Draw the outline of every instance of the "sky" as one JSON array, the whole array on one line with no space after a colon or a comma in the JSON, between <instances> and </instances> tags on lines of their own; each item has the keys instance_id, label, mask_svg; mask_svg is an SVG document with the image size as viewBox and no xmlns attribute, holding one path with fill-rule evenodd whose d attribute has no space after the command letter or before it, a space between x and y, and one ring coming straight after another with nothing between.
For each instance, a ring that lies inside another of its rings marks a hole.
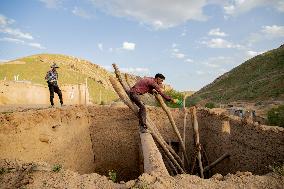
<instances>
[{"instance_id":1,"label":"sky","mask_svg":"<svg viewBox=\"0 0 284 189\"><path fill-rule=\"evenodd\" d=\"M279 47L284 41L284 0L157 0L0 0L0 62L3 62L40 53L63 54L88 60L105 68L112 72L111 64L116 63L122 71L142 76L153 76L157 73L162 73L166 78L165 83L169 84L179 91L196 91L208 84L218 77L247 60L266 51Z\"/></svg>"}]
</instances>

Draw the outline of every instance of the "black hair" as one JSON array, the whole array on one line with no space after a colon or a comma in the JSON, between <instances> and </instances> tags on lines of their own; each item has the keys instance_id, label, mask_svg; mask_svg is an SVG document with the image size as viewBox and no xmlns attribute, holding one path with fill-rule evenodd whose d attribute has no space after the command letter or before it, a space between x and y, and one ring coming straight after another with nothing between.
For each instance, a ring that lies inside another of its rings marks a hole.
<instances>
[{"instance_id":1,"label":"black hair","mask_svg":"<svg viewBox=\"0 0 284 189\"><path fill-rule=\"evenodd\" d=\"M159 73L158 72L155 76L155 78L160 78L164 80L165 80L165 76L163 74Z\"/></svg>"}]
</instances>

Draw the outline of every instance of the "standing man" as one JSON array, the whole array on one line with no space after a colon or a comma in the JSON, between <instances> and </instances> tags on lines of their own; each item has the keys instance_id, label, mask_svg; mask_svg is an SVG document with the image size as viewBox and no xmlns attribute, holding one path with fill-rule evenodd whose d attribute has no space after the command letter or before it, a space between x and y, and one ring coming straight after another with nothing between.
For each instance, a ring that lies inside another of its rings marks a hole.
<instances>
[{"instance_id":1,"label":"standing man","mask_svg":"<svg viewBox=\"0 0 284 189\"><path fill-rule=\"evenodd\" d=\"M58 94L60 101L61 106L63 106L62 92L61 91L59 88L57 80L58 80L58 74L56 70L58 68L59 68L55 63L51 66L51 70L48 71L45 77L46 82L47 81L50 94L50 99L51 107L54 107L54 103L53 100L54 96L54 92Z\"/></svg>"},{"instance_id":2,"label":"standing man","mask_svg":"<svg viewBox=\"0 0 284 189\"><path fill-rule=\"evenodd\" d=\"M174 103L178 103L179 101L178 99L174 99L164 94L161 90L162 84L165 79L165 77L161 74L159 73L155 75L155 78L150 77L146 77L140 80L129 90L129 94L130 98L139 108L139 122L140 130L142 133L147 132L146 119L146 110L145 106L141 101L139 97L139 95L144 95L142 94L148 93L153 94L153 89L155 89L166 101L170 101Z\"/></svg>"}]
</instances>

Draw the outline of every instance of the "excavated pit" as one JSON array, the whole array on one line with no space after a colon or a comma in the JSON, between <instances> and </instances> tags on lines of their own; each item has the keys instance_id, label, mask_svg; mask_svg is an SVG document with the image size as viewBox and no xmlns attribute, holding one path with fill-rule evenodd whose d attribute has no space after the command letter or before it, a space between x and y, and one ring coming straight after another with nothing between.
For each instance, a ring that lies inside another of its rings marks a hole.
<instances>
[{"instance_id":1,"label":"excavated pit","mask_svg":"<svg viewBox=\"0 0 284 189\"><path fill-rule=\"evenodd\" d=\"M126 181L135 179L143 173L143 162L140 152L139 144L140 140L138 130L138 121L134 114L126 107L92 106L69 106L61 108L36 110L32 110L24 112L4 113L0 114L0 155L1 159L18 159L28 162L35 161L46 162L51 165L58 164L63 165L64 168L79 172L81 174L96 173L108 176L108 173L113 170L117 175L117 181ZM209 162L213 162L218 158L225 153L229 153L230 157L219 164L212 170L213 174L218 173L224 174L231 173L238 171L249 171L253 173L262 175L269 172L268 166L275 162L283 161L284 157L284 145L283 128L256 125L234 118L230 118L214 114L206 110L198 110L198 119L200 131L200 141L208 154ZM166 115L161 108L153 108L148 108L149 115L160 131L166 141L171 144L177 151L179 150L178 141L173 132ZM192 158L193 150L193 131L189 115L187 119L186 136L186 147L188 156ZM184 113L178 109L172 109L171 111L178 127L182 134Z\"/></svg>"}]
</instances>

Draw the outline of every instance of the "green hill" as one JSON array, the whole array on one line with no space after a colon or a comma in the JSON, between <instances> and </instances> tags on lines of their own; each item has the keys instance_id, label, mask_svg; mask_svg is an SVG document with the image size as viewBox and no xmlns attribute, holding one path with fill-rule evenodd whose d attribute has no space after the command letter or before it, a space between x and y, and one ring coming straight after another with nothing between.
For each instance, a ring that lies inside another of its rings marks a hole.
<instances>
[{"instance_id":1,"label":"green hill","mask_svg":"<svg viewBox=\"0 0 284 189\"><path fill-rule=\"evenodd\" d=\"M87 78L88 86L91 98L94 103L99 103L99 96L101 91L103 101L108 102L112 101L118 98L113 90L111 85L108 79L113 73L107 71L101 67L88 61L69 56L53 54L38 54L40 55L35 55L0 64L0 76L1 80L6 77L6 80L14 80L14 75L19 75L19 80L26 80L30 81L35 84L47 85L44 79L46 72L50 69L50 65L54 63L58 64L61 67L58 69L59 77L59 81L60 85L71 84L80 84L85 83L85 79Z\"/></svg>"},{"instance_id":2,"label":"green hill","mask_svg":"<svg viewBox=\"0 0 284 189\"><path fill-rule=\"evenodd\" d=\"M201 102L205 102L227 103L235 101L260 102L263 101L284 101L284 44L282 46L276 49L267 52L257 56L245 62L237 67L226 73L216 79L210 84L204 87L193 95L190 99L194 98L197 99Z\"/></svg>"}]
</instances>

